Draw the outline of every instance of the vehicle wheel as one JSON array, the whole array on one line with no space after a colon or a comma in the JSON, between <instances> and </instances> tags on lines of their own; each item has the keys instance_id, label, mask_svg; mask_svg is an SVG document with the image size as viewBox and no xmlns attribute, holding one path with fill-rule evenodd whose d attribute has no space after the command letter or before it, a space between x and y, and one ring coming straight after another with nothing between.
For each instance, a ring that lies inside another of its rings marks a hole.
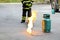
<instances>
[{"instance_id":1,"label":"vehicle wheel","mask_svg":"<svg viewBox=\"0 0 60 40\"><path fill-rule=\"evenodd\" d=\"M55 12L58 12L59 10L60 9L56 9Z\"/></svg>"}]
</instances>

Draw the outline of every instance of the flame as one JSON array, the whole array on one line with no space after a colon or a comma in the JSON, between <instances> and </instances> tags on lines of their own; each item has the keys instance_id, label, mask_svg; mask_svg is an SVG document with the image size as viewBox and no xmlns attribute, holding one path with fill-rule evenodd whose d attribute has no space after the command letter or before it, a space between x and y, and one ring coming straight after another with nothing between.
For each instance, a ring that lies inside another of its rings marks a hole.
<instances>
[{"instance_id":1,"label":"flame","mask_svg":"<svg viewBox=\"0 0 60 40\"><path fill-rule=\"evenodd\" d=\"M28 18L28 25L27 32L30 34L32 34L32 30L34 22L36 19L36 11L32 11L32 16Z\"/></svg>"},{"instance_id":2,"label":"flame","mask_svg":"<svg viewBox=\"0 0 60 40\"><path fill-rule=\"evenodd\" d=\"M30 35L32 33L33 23L31 17L27 20L29 20L27 31Z\"/></svg>"}]
</instances>

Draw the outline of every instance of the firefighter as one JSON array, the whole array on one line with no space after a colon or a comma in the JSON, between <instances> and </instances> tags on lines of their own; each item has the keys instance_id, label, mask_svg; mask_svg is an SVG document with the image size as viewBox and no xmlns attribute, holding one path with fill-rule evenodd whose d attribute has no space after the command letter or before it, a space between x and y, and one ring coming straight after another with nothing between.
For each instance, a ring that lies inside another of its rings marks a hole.
<instances>
[{"instance_id":1,"label":"firefighter","mask_svg":"<svg viewBox=\"0 0 60 40\"><path fill-rule=\"evenodd\" d=\"M23 7L22 10L23 11L22 14L22 18L21 23L24 23L27 15L25 14L28 13L28 17L31 17L31 12L32 2L34 1L30 0L23 0L21 1L23 5L21 6Z\"/></svg>"}]
</instances>

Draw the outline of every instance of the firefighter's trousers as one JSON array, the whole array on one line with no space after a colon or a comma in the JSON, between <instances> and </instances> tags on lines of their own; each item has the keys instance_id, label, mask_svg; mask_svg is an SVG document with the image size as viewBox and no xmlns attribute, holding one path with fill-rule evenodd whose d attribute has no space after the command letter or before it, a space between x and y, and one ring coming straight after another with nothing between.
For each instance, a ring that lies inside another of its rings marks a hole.
<instances>
[{"instance_id":1,"label":"firefighter's trousers","mask_svg":"<svg viewBox=\"0 0 60 40\"><path fill-rule=\"evenodd\" d=\"M31 17L31 8L29 9L23 9L22 16L22 21L25 21L26 17L27 16L27 17ZM26 15L26 14L27 14L28 15Z\"/></svg>"}]
</instances>

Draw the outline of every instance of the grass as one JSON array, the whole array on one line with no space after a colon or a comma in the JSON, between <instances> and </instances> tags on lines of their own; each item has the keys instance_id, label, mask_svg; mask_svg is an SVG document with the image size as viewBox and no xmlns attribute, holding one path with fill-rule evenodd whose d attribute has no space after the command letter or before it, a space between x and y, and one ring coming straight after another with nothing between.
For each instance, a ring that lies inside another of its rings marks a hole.
<instances>
[{"instance_id":1,"label":"grass","mask_svg":"<svg viewBox=\"0 0 60 40\"><path fill-rule=\"evenodd\" d=\"M20 0L0 0L0 3L20 3L22 1ZM45 1L43 0L32 0L36 2L38 1L43 2Z\"/></svg>"},{"instance_id":2,"label":"grass","mask_svg":"<svg viewBox=\"0 0 60 40\"><path fill-rule=\"evenodd\" d=\"M17 3L21 2L21 0L0 0L0 3Z\"/></svg>"}]
</instances>

